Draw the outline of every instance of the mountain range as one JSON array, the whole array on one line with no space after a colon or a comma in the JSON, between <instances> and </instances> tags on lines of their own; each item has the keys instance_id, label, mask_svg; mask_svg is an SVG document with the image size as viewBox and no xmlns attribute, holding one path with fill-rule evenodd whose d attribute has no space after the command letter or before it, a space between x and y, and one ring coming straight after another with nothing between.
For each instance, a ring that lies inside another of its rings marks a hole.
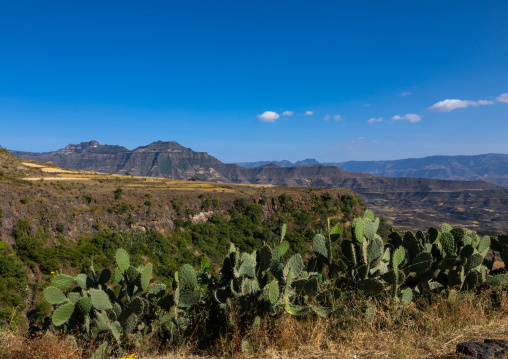
<instances>
[{"instance_id":1,"label":"mountain range","mask_svg":"<svg viewBox=\"0 0 508 359\"><path fill-rule=\"evenodd\" d=\"M393 177L414 177L453 180L476 181L485 181L497 184L503 186L508 186L508 155L488 153L479 155L443 156L432 156L421 158L413 158L385 161L358 161L336 162L320 163L314 159L308 159L293 163L287 160L277 161L240 162L235 164L243 167L252 168L261 166L272 163L278 166L287 167L316 165L320 164L328 166L337 166L347 171L373 174L373 175Z\"/></svg>"},{"instance_id":2,"label":"mountain range","mask_svg":"<svg viewBox=\"0 0 508 359\"><path fill-rule=\"evenodd\" d=\"M402 228L406 224L427 226L439 220L474 225L480 221L484 230L495 230L507 227L508 219L508 188L483 181L444 180L440 179L405 177L385 177L364 173L349 172L340 167L321 164L306 166L283 167L273 164L250 168L224 163L204 152L196 152L175 142L166 142L158 141L132 150L116 145L101 145L96 140L75 145L70 145L56 151L40 153L17 151L9 151L17 157L39 161L52 162L64 168L119 174L160 177L178 180L197 179L209 181L307 187L310 192L313 187L340 187L352 190L359 194L366 204ZM309 160L305 160L310 164L314 164Z\"/></svg>"}]
</instances>

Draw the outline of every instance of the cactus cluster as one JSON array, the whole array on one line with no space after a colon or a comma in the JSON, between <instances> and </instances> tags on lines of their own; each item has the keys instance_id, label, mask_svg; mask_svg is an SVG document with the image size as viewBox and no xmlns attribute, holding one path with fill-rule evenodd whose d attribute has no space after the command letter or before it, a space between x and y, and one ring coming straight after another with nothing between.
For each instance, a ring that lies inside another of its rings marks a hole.
<instances>
[{"instance_id":1,"label":"cactus cluster","mask_svg":"<svg viewBox=\"0 0 508 359\"><path fill-rule=\"evenodd\" d=\"M443 224L440 232L435 228L430 228L427 233L417 232L416 235L409 231L402 237L395 233L391 234L391 243L398 248L404 248L407 254L407 259L403 269L406 276L406 285L412 287L417 294L425 290L440 291L447 289L469 290L487 281L487 274L490 268L485 262L485 258L490 248L491 239L487 236L480 237L474 232L465 230L461 228L452 228L448 224Z\"/></svg>"},{"instance_id":2,"label":"cactus cluster","mask_svg":"<svg viewBox=\"0 0 508 359\"><path fill-rule=\"evenodd\" d=\"M137 345L139 338L153 331L154 327L154 319L153 312L157 304L166 294L166 286L162 284L157 284L148 289L152 274L152 265L148 264L136 268L130 265L129 256L125 250L119 249L116 253L116 261L117 267L114 272L114 280L118 285L113 291L108 285L113 275L109 269L105 269L98 275L94 269L93 262L90 268L90 275L80 274L75 277L63 274L56 275L52 278L51 285L44 290L43 294L46 301L55 306L51 319L53 325L71 333L80 333L86 341L97 337L107 343L99 348L99 352L106 351L108 346L114 346L121 353L128 347ZM69 289L66 294L62 291Z\"/></svg>"},{"instance_id":3,"label":"cactus cluster","mask_svg":"<svg viewBox=\"0 0 508 359\"><path fill-rule=\"evenodd\" d=\"M326 317L337 310L336 301L355 289L367 296L388 295L397 302L410 303L414 297L428 291L441 292L472 289L481 285L500 285L508 280L507 275L489 276L493 262L485 257L491 249L499 252L503 260L508 261L508 237L491 238L479 236L474 232L443 224L440 229L430 228L426 233L420 232L391 233L386 244L378 234L379 220L368 209L362 218L354 219L351 228L351 239L340 240L342 228L338 226L331 228L328 221L327 234L317 233L312 238L313 255L305 261L300 254L291 254L289 243L285 240L286 224L282 229L280 241L272 248L266 244L251 253L243 252L232 243L225 258L218 279L206 272L210 265L210 260L204 256L198 271L186 263L174 274L173 293L162 282L150 286L153 265L132 266L127 252L120 248L116 253L116 267L112 273L108 268L96 273L92 263L89 275L81 274L75 277L64 274L56 274L43 294L46 301L54 306L51 318L52 325L72 334L79 333L87 340L98 338L104 341L93 356L99 358L114 350L118 353L137 345L139 339L161 330L171 335L188 330L199 311L205 312L206 318L221 318L234 325L253 322L258 329L263 314L278 316L285 312L291 315L315 314ZM245 353L253 353L252 343L244 340L242 347Z\"/></svg>"}]
</instances>

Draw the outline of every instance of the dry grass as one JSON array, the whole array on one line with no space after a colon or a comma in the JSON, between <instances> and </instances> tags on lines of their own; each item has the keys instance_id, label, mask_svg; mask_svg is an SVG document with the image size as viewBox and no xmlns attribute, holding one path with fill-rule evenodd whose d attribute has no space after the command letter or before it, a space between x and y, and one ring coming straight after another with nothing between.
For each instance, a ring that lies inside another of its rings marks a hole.
<instances>
[{"instance_id":1,"label":"dry grass","mask_svg":"<svg viewBox=\"0 0 508 359\"><path fill-rule=\"evenodd\" d=\"M393 314L398 310L396 306L387 302L372 303L374 310L372 317L368 317L359 310L359 302L352 301L353 314L344 315L346 308L340 311L338 317L325 319L310 317L301 321L289 316L284 316L279 319L277 325L273 325L273 320L264 320L260 329L241 335L235 330L227 337L217 340L214 347L203 354L188 342L163 355L154 356L149 354L154 349L141 350L133 358L167 359L188 358L199 359L224 357L225 358L316 359L335 358L433 358L455 358L453 354L458 343L469 340L480 341L486 338L508 339L508 295L502 292L498 305L494 308L491 302L491 293L480 294L466 293L459 296L456 300L436 299L432 304L419 309L414 303L404 308L399 317ZM82 353L63 338L49 336L28 340L8 332L2 332L0 336L0 359L29 358L83 358ZM243 355L240 350L242 339L249 339L257 352L252 355Z\"/></svg>"},{"instance_id":2,"label":"dry grass","mask_svg":"<svg viewBox=\"0 0 508 359\"><path fill-rule=\"evenodd\" d=\"M83 358L81 354L81 349L75 348L71 342L67 341L63 338L50 335L46 336L42 336L32 339L27 339L20 335L9 332L0 332L0 358L5 359L79 359Z\"/></svg>"}]
</instances>

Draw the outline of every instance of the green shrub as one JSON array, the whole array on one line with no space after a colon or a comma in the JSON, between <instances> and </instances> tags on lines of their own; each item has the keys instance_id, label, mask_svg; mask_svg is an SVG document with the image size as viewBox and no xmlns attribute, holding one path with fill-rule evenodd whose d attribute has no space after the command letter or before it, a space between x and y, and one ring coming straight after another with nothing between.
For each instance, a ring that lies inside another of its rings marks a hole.
<instances>
[{"instance_id":1,"label":"green shrub","mask_svg":"<svg viewBox=\"0 0 508 359\"><path fill-rule=\"evenodd\" d=\"M55 226L55 230L58 232L63 233L63 232L65 228L63 224L59 222L57 222Z\"/></svg>"},{"instance_id":2,"label":"green shrub","mask_svg":"<svg viewBox=\"0 0 508 359\"><path fill-rule=\"evenodd\" d=\"M122 198L123 190L121 187L117 187L117 188L114 192L114 196L115 200L120 200Z\"/></svg>"},{"instance_id":3,"label":"green shrub","mask_svg":"<svg viewBox=\"0 0 508 359\"><path fill-rule=\"evenodd\" d=\"M234 201L234 208L239 212L243 214L247 207L247 200L244 198L239 198Z\"/></svg>"}]
</instances>

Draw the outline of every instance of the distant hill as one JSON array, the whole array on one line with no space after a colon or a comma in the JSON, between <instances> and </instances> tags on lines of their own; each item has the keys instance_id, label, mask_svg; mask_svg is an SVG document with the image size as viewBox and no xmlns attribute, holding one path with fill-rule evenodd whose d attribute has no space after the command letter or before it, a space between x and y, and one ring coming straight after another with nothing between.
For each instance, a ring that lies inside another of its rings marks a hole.
<instances>
[{"instance_id":1,"label":"distant hill","mask_svg":"<svg viewBox=\"0 0 508 359\"><path fill-rule=\"evenodd\" d=\"M131 150L121 146L101 145L96 140L75 145L70 145L57 151L42 153L33 153L18 151L9 151L18 157L39 161L50 161L63 168L119 174L129 173L133 175L168 178L178 180L184 180L197 177L205 181L215 181L250 184L270 184L282 186L295 186L306 187L310 193L314 187L339 187L352 190L359 194L367 205L390 220L400 228L422 228L446 222L474 227L481 225L483 231L508 229L508 188L481 181L462 181L458 176L455 181L425 178L403 177L383 177L365 173L350 172L337 166L323 165L283 167L272 164L250 168L224 163L204 152L196 152L175 142L157 142ZM493 168L491 172L485 170L485 174L493 173L495 166L485 159L485 168ZM305 160L312 164L316 160ZM449 166L455 169L460 165Z\"/></svg>"},{"instance_id":2,"label":"distant hill","mask_svg":"<svg viewBox=\"0 0 508 359\"><path fill-rule=\"evenodd\" d=\"M305 159L307 160L298 161L294 163L291 162L287 160L277 161L268 161L246 162L242 162L234 163L237 165L248 168L260 167L269 164L273 164L282 167L308 166L311 166L320 164L317 160L313 159Z\"/></svg>"},{"instance_id":3,"label":"distant hill","mask_svg":"<svg viewBox=\"0 0 508 359\"><path fill-rule=\"evenodd\" d=\"M323 165L332 166L337 166L347 171L372 174L380 176L393 177L413 177L437 179L471 181L485 181L497 184L503 186L508 186L508 154L489 154L469 156L432 156L421 158L414 158L386 161L360 161L334 162L322 163ZM287 167L309 165L308 163L319 164L314 158L293 163L287 160L279 161L264 161L235 163L246 168L251 168L263 165L269 163Z\"/></svg>"}]
</instances>

